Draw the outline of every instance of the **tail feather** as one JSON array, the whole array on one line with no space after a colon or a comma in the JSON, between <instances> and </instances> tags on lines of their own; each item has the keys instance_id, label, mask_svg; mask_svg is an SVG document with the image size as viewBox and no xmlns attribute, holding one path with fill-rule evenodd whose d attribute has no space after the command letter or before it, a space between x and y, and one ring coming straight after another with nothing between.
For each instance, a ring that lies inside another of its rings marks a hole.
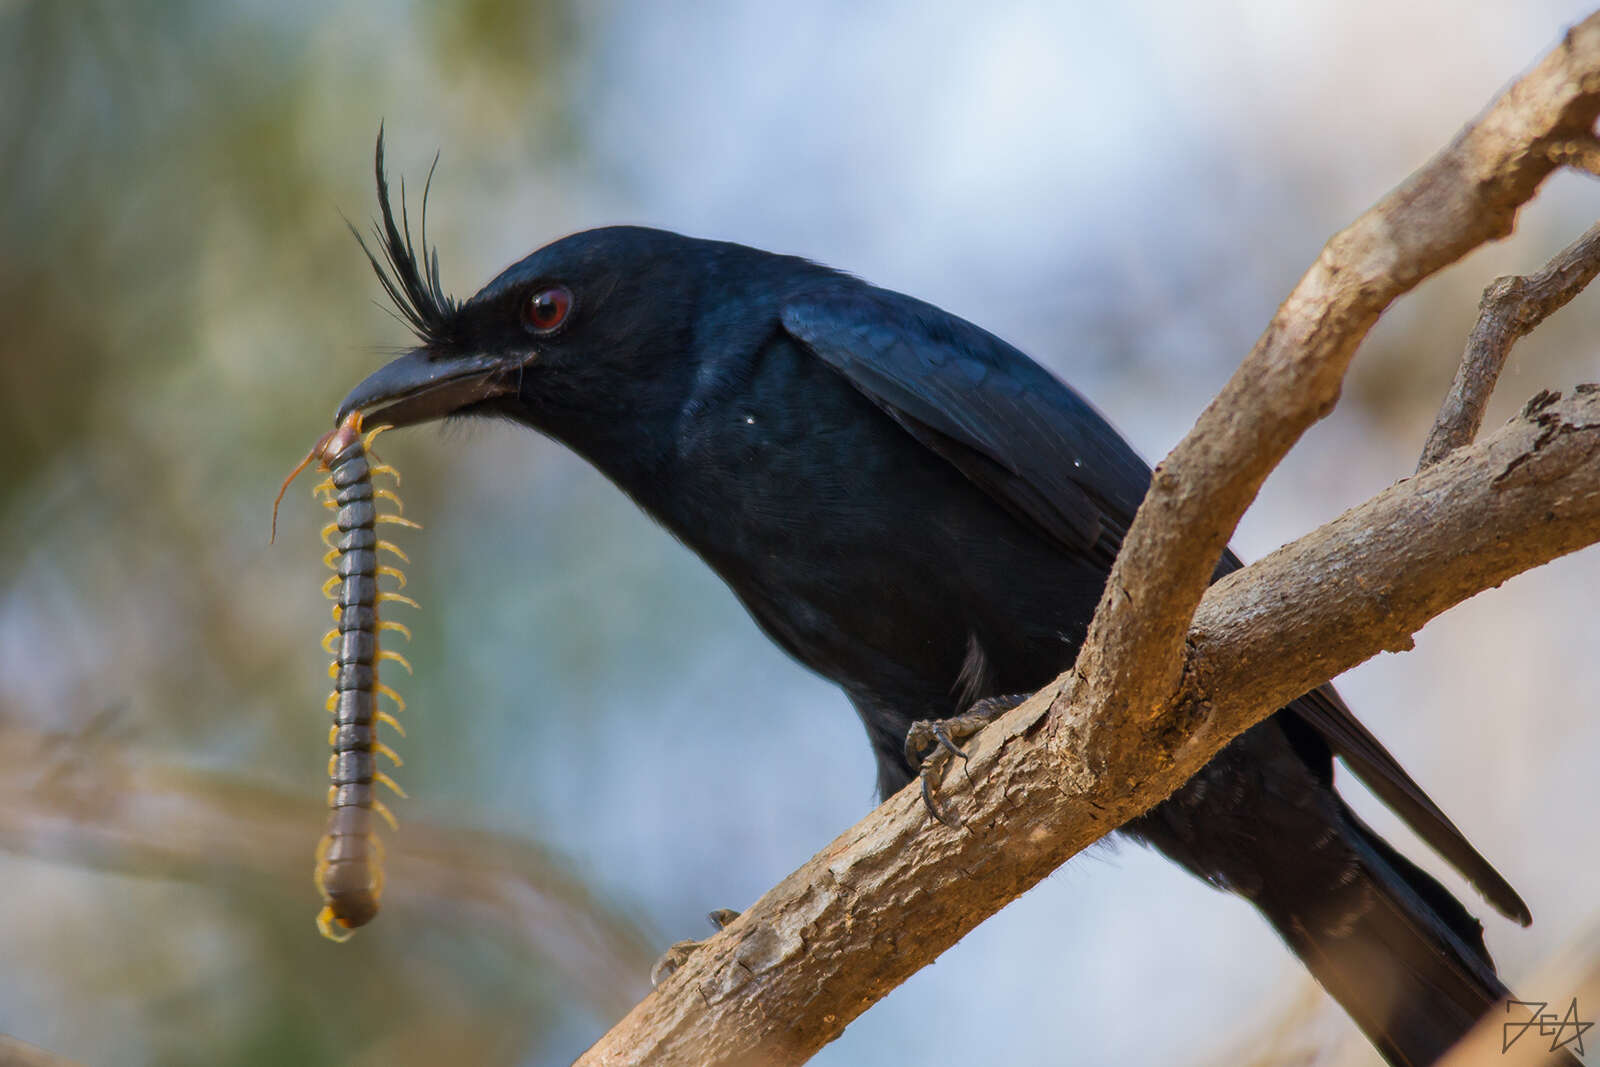
<instances>
[{"instance_id":1,"label":"tail feather","mask_svg":"<svg viewBox=\"0 0 1600 1067\"><path fill-rule=\"evenodd\" d=\"M1509 991L1499 979L1484 944L1481 925L1436 881L1398 853L1346 809L1337 850L1325 850L1322 858L1340 865L1331 878L1328 862L1278 866L1254 901L1321 984L1391 1064L1419 1067L1435 1062Z\"/></svg>"}]
</instances>

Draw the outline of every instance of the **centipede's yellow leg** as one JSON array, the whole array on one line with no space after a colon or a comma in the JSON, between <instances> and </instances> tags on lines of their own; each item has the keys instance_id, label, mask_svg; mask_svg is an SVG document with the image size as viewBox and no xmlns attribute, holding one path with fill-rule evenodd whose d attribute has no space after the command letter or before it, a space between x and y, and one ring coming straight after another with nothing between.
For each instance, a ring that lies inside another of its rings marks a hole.
<instances>
[{"instance_id":1,"label":"centipede's yellow leg","mask_svg":"<svg viewBox=\"0 0 1600 1067\"><path fill-rule=\"evenodd\" d=\"M330 655L335 653L335 645L338 643L341 631L336 628L329 630L322 639L321 646L324 652Z\"/></svg>"},{"instance_id":2,"label":"centipede's yellow leg","mask_svg":"<svg viewBox=\"0 0 1600 1067\"><path fill-rule=\"evenodd\" d=\"M330 713L336 713L338 697L337 691L329 694L326 703L326 710Z\"/></svg>"},{"instance_id":3,"label":"centipede's yellow leg","mask_svg":"<svg viewBox=\"0 0 1600 1067\"><path fill-rule=\"evenodd\" d=\"M392 630L400 633L405 637L408 642L413 638L408 627L401 623L385 619L380 619L379 624L380 630Z\"/></svg>"},{"instance_id":4,"label":"centipede's yellow leg","mask_svg":"<svg viewBox=\"0 0 1600 1067\"><path fill-rule=\"evenodd\" d=\"M338 575L333 575L322 585L322 594L329 599L335 599L335 591L345 579Z\"/></svg>"},{"instance_id":5,"label":"centipede's yellow leg","mask_svg":"<svg viewBox=\"0 0 1600 1067\"><path fill-rule=\"evenodd\" d=\"M331 548L325 555L323 559L324 565L330 569L337 570L337 563L342 553L338 548Z\"/></svg>"},{"instance_id":6,"label":"centipede's yellow leg","mask_svg":"<svg viewBox=\"0 0 1600 1067\"><path fill-rule=\"evenodd\" d=\"M396 509L396 513L403 513L403 503L397 494L386 488L374 488L374 499L386 499L393 503Z\"/></svg>"},{"instance_id":7,"label":"centipede's yellow leg","mask_svg":"<svg viewBox=\"0 0 1600 1067\"><path fill-rule=\"evenodd\" d=\"M405 552L389 541L379 539L376 544L378 549L388 551L398 558L402 563L409 564L411 561Z\"/></svg>"},{"instance_id":8,"label":"centipede's yellow leg","mask_svg":"<svg viewBox=\"0 0 1600 1067\"><path fill-rule=\"evenodd\" d=\"M386 711L379 710L376 715L376 722L390 726L402 738L406 738L406 733L403 727L395 717Z\"/></svg>"},{"instance_id":9,"label":"centipede's yellow leg","mask_svg":"<svg viewBox=\"0 0 1600 1067\"><path fill-rule=\"evenodd\" d=\"M337 522L327 524L322 529L320 535L322 542L331 549L337 552L337 548L329 538L339 530Z\"/></svg>"},{"instance_id":10,"label":"centipede's yellow leg","mask_svg":"<svg viewBox=\"0 0 1600 1067\"><path fill-rule=\"evenodd\" d=\"M404 713L406 706L404 700L390 687L378 681L375 688L377 692L390 698L395 704L396 712Z\"/></svg>"},{"instance_id":11,"label":"centipede's yellow leg","mask_svg":"<svg viewBox=\"0 0 1600 1067\"><path fill-rule=\"evenodd\" d=\"M404 765L403 761L399 755L390 747L380 741L373 741L372 748L375 754L384 756L391 760L396 768L400 767ZM333 742L330 737L330 744ZM335 732L338 727L334 727Z\"/></svg>"},{"instance_id":12,"label":"centipede's yellow leg","mask_svg":"<svg viewBox=\"0 0 1600 1067\"><path fill-rule=\"evenodd\" d=\"M343 926L341 922L335 917L331 905L325 905L319 913L316 920L317 926L321 934L329 940L340 943L348 941L354 934L354 930Z\"/></svg>"},{"instance_id":13,"label":"centipede's yellow leg","mask_svg":"<svg viewBox=\"0 0 1600 1067\"><path fill-rule=\"evenodd\" d=\"M380 649L378 655L380 660L389 660L397 663L407 670L408 674L414 676L414 671L410 663L404 656L397 652L387 649Z\"/></svg>"},{"instance_id":14,"label":"centipede's yellow leg","mask_svg":"<svg viewBox=\"0 0 1600 1067\"><path fill-rule=\"evenodd\" d=\"M411 597L396 592L380 591L377 595L377 601L380 603L387 602L402 603L415 609L420 610L420 605Z\"/></svg>"},{"instance_id":15,"label":"centipede's yellow leg","mask_svg":"<svg viewBox=\"0 0 1600 1067\"><path fill-rule=\"evenodd\" d=\"M408 796L402 788L389 776L382 772L376 772L373 779L375 784L381 784L386 786L392 790L402 799L408 799Z\"/></svg>"},{"instance_id":16,"label":"centipede's yellow leg","mask_svg":"<svg viewBox=\"0 0 1600 1067\"><path fill-rule=\"evenodd\" d=\"M402 589L406 587L407 581L403 573L396 568L386 565L379 565L376 570L378 576L388 576L397 580L398 584L398 588Z\"/></svg>"},{"instance_id":17,"label":"centipede's yellow leg","mask_svg":"<svg viewBox=\"0 0 1600 1067\"><path fill-rule=\"evenodd\" d=\"M414 529L422 529L421 525L398 514L384 513L376 514L376 523L386 523L403 526Z\"/></svg>"},{"instance_id":18,"label":"centipede's yellow leg","mask_svg":"<svg viewBox=\"0 0 1600 1067\"><path fill-rule=\"evenodd\" d=\"M398 471L390 465L381 462L372 465L371 470L374 475L379 474L384 474L392 477L397 488L402 484L401 477Z\"/></svg>"},{"instance_id":19,"label":"centipede's yellow leg","mask_svg":"<svg viewBox=\"0 0 1600 1067\"><path fill-rule=\"evenodd\" d=\"M393 428L392 424L382 424L369 430L364 434L363 446L364 450L370 451L374 440L381 434Z\"/></svg>"},{"instance_id":20,"label":"centipede's yellow leg","mask_svg":"<svg viewBox=\"0 0 1600 1067\"><path fill-rule=\"evenodd\" d=\"M390 809L380 800L374 799L372 803L373 810L383 817L392 831L398 831L398 824L397 820Z\"/></svg>"}]
</instances>

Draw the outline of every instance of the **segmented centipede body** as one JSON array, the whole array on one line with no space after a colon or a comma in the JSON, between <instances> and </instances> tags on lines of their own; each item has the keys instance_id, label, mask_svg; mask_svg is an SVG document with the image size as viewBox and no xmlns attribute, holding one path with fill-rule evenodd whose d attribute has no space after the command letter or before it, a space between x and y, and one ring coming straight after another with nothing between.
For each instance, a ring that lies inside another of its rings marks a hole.
<instances>
[{"instance_id":1,"label":"segmented centipede body","mask_svg":"<svg viewBox=\"0 0 1600 1067\"><path fill-rule=\"evenodd\" d=\"M405 735L397 720L377 703L380 695L391 699L398 713L405 706L394 690L379 680L379 666L385 659L412 670L403 655L381 647L380 636L386 630L411 638L405 625L380 617L380 604L401 603L416 607L416 602L404 594L379 588L379 578L390 577L403 589L406 580L398 568L378 562L380 550L409 563L401 549L377 536L378 524L418 525L400 515L400 498L390 489L373 487L373 474L389 475L399 486L399 475L393 468L369 458L372 441L386 426L364 431L358 411L321 439L287 478L278 500L299 472L314 462L329 475L312 491L337 517L321 531L329 550L324 560L335 573L323 587L332 601L335 627L324 636L323 648L335 657L328 668L335 685L326 706L335 719L330 729L329 792L330 818L316 851L315 882L324 902L316 924L325 937L341 942L377 915L383 882L381 843L372 827L375 813L396 827L391 810L374 793L380 783L405 796L396 783L376 765L379 755L400 766L400 757L377 737L380 722ZM378 501L391 501L396 511L379 513Z\"/></svg>"}]
</instances>

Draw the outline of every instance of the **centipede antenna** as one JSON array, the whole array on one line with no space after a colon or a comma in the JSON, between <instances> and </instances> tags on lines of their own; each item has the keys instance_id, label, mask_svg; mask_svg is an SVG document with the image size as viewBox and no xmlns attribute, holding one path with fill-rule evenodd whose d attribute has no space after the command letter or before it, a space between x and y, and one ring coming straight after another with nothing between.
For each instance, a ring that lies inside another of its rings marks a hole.
<instances>
[{"instance_id":1,"label":"centipede antenna","mask_svg":"<svg viewBox=\"0 0 1600 1067\"><path fill-rule=\"evenodd\" d=\"M279 507L290 483L309 465L317 458L327 438L323 437L291 471L281 485L273 505L269 544L275 543L276 521Z\"/></svg>"}]
</instances>

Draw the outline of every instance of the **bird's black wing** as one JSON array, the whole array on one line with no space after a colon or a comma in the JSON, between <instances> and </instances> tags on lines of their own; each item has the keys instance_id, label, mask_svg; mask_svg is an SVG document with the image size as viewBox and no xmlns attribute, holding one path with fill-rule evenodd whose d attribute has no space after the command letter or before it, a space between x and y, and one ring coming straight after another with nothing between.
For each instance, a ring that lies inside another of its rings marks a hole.
<instances>
[{"instance_id":1,"label":"bird's black wing","mask_svg":"<svg viewBox=\"0 0 1600 1067\"><path fill-rule=\"evenodd\" d=\"M883 290L844 283L824 286L788 299L780 314L786 331L843 376L929 449L943 457L1004 508L1069 551L1104 557L1107 568L1149 484L1150 469L1108 422L1074 391L1015 348L978 327L929 304ZM1527 924L1528 907L1327 685L1294 703L1292 711L1425 841L1450 862L1503 914ZM1219 564L1219 575L1242 565L1230 551Z\"/></svg>"},{"instance_id":2,"label":"bird's black wing","mask_svg":"<svg viewBox=\"0 0 1600 1067\"><path fill-rule=\"evenodd\" d=\"M1087 553L1108 542L1112 556L1149 484L1149 468L1124 440L1080 395L1021 353L985 331L935 307L898 294L854 285L824 288L788 301L780 312L784 329L846 378L927 447L948 461L1010 512L1069 551Z\"/></svg>"}]
</instances>

